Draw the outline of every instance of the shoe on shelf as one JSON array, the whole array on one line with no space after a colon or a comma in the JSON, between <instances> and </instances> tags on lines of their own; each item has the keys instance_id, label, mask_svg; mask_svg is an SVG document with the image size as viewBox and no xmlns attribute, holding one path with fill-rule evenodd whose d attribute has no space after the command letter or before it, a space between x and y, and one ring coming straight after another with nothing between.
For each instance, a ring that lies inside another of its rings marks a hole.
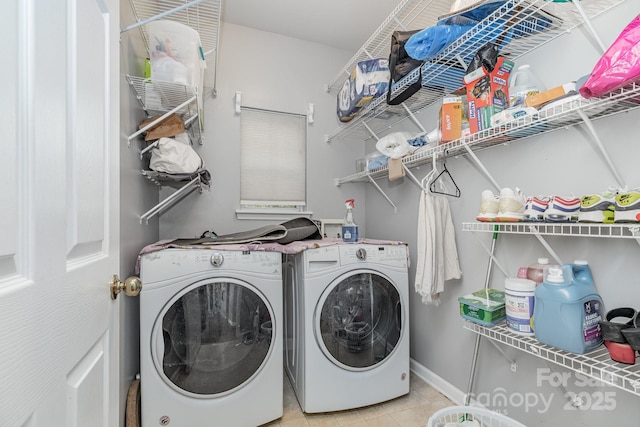
<instances>
[{"instance_id":1,"label":"shoe on shelf","mask_svg":"<svg viewBox=\"0 0 640 427\"><path fill-rule=\"evenodd\" d=\"M608 191L604 193L583 195L580 200L580 208L578 216L578 222L605 223L613 223L616 206L616 196L618 192L617 188L610 187Z\"/></svg>"},{"instance_id":2,"label":"shoe on shelf","mask_svg":"<svg viewBox=\"0 0 640 427\"><path fill-rule=\"evenodd\" d=\"M615 196L615 214L614 219L616 223L633 222L640 222L640 189L637 188L627 192L621 192Z\"/></svg>"},{"instance_id":3,"label":"shoe on shelf","mask_svg":"<svg viewBox=\"0 0 640 427\"><path fill-rule=\"evenodd\" d=\"M515 188L515 190L508 188L503 188L500 192L498 212L496 217L496 221L503 222L521 222L524 220L524 216L526 199L522 192L519 188Z\"/></svg>"},{"instance_id":4,"label":"shoe on shelf","mask_svg":"<svg viewBox=\"0 0 640 427\"><path fill-rule=\"evenodd\" d=\"M546 210L548 206L550 201L550 197L544 196L529 196L526 200L524 214L524 221L529 222L540 222L544 220L543 214Z\"/></svg>"},{"instance_id":5,"label":"shoe on shelf","mask_svg":"<svg viewBox=\"0 0 640 427\"><path fill-rule=\"evenodd\" d=\"M482 192L479 212L476 218L477 221L486 222L493 222L496 220L496 216L498 212L499 204L499 200L498 196L494 195L491 190L485 190Z\"/></svg>"},{"instance_id":6,"label":"shoe on shelf","mask_svg":"<svg viewBox=\"0 0 640 427\"><path fill-rule=\"evenodd\" d=\"M552 196L549 202L549 204L543 215L545 222L577 222L580 208L581 206L580 199L572 195L567 197L557 196Z\"/></svg>"}]
</instances>

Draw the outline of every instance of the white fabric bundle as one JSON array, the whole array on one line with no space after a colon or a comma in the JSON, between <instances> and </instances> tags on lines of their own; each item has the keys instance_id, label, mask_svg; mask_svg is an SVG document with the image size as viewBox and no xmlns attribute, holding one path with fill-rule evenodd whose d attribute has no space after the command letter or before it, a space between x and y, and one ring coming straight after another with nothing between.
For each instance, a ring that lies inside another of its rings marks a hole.
<instances>
[{"instance_id":1,"label":"white fabric bundle","mask_svg":"<svg viewBox=\"0 0 640 427\"><path fill-rule=\"evenodd\" d=\"M453 222L451 216L448 198L441 196L434 196L427 190L423 190L420 197L419 206L417 236L417 261L415 283L415 291L422 296L422 302L426 304L438 305L440 293L444 291L444 282L447 280L460 278L462 273L460 270Z\"/></svg>"},{"instance_id":2,"label":"white fabric bundle","mask_svg":"<svg viewBox=\"0 0 640 427\"><path fill-rule=\"evenodd\" d=\"M189 138L185 132L172 138L162 137L157 142L157 146L151 151L150 169L159 172L178 174L187 174L194 173L203 166L203 161L191 146Z\"/></svg>"}]
</instances>

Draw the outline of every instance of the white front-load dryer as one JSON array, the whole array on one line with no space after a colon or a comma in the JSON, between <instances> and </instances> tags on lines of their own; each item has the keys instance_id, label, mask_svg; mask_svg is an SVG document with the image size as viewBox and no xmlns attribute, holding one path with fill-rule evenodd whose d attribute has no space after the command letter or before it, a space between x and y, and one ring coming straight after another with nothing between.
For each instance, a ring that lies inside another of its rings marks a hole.
<instances>
[{"instance_id":1,"label":"white front-load dryer","mask_svg":"<svg viewBox=\"0 0 640 427\"><path fill-rule=\"evenodd\" d=\"M409 390L409 377L408 272L407 249L406 245L378 245L357 243L326 246L306 250L296 255L286 255L284 265L285 305L285 365L288 377L303 411L310 413L344 410L375 404L407 394Z\"/></svg>"},{"instance_id":2,"label":"white front-load dryer","mask_svg":"<svg viewBox=\"0 0 640 427\"><path fill-rule=\"evenodd\" d=\"M282 284L282 255L276 252L197 249L164 249L141 257L140 330L141 400L142 427L198 427L202 426L241 427L255 427L281 417L283 409Z\"/></svg>"}]
</instances>

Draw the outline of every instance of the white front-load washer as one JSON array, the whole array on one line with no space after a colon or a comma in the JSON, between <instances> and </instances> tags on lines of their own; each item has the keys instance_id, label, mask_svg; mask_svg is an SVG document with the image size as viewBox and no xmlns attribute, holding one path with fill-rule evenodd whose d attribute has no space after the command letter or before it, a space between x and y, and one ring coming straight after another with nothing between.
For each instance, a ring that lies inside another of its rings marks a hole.
<instances>
[{"instance_id":1,"label":"white front-load washer","mask_svg":"<svg viewBox=\"0 0 640 427\"><path fill-rule=\"evenodd\" d=\"M281 417L283 412L282 279L282 255L276 252L203 249L164 249L141 256L140 331L141 398L142 427L197 427L202 426L255 427Z\"/></svg>"},{"instance_id":2,"label":"white front-load washer","mask_svg":"<svg viewBox=\"0 0 640 427\"><path fill-rule=\"evenodd\" d=\"M332 245L309 249L295 255L286 255L284 265L285 307L285 366L290 382L303 411L310 413L344 410L375 404L409 393L409 379L408 270L407 249L405 245L379 245L358 243Z\"/></svg>"}]
</instances>

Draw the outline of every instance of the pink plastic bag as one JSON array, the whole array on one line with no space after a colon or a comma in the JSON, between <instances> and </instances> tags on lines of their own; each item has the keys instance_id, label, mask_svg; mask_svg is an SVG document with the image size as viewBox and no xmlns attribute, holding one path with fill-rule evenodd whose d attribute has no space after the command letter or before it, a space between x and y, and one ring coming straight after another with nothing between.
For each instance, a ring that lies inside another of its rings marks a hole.
<instances>
[{"instance_id":1,"label":"pink plastic bag","mask_svg":"<svg viewBox=\"0 0 640 427\"><path fill-rule=\"evenodd\" d=\"M614 42L596 64L590 76L579 90L580 94L585 98L599 97L604 94L621 87L640 78L640 15L639 15L627 25Z\"/></svg>"}]
</instances>

